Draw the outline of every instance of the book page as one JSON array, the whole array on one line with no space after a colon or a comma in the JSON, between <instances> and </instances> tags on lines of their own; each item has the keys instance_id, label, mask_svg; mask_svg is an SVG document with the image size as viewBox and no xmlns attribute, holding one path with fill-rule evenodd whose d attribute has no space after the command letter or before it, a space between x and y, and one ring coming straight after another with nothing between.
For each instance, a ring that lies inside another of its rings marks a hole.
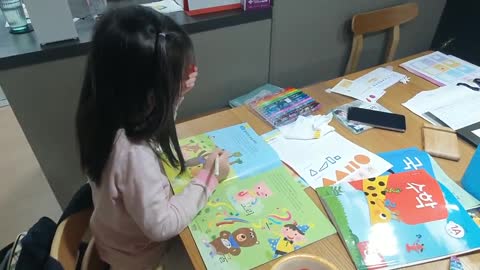
<instances>
[{"instance_id":1,"label":"book page","mask_svg":"<svg viewBox=\"0 0 480 270\"><path fill-rule=\"evenodd\" d=\"M217 269L226 269L233 270L250 269L287 254L335 233L334 227L305 192L303 186L295 181L288 171L283 166L279 168L241 180L233 180L219 185L204 209L197 216L189 227L206 266L208 270Z\"/></svg>"},{"instance_id":2,"label":"book page","mask_svg":"<svg viewBox=\"0 0 480 270\"><path fill-rule=\"evenodd\" d=\"M179 175L179 170L170 166L167 162L163 162L164 168L175 193L180 193L203 168L203 166L209 154L217 148L224 149L229 152L230 173L225 181L240 178L240 179L281 166L281 162L278 156L272 148L259 136L254 131L247 123L209 132L180 140L180 144L186 163L186 172Z\"/></svg>"}]
</instances>

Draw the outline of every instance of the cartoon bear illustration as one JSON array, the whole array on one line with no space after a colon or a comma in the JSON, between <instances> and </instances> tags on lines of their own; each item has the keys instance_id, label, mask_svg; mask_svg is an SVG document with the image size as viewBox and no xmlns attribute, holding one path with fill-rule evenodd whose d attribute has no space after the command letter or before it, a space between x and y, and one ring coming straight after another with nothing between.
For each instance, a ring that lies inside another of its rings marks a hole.
<instances>
[{"instance_id":1,"label":"cartoon bear illustration","mask_svg":"<svg viewBox=\"0 0 480 270\"><path fill-rule=\"evenodd\" d=\"M241 252L241 248L250 247L259 244L255 231L251 228L239 228L232 233L225 231L220 232L220 236L209 243L204 243L213 250L209 255L223 255L230 254L234 256L238 256Z\"/></svg>"}]
</instances>

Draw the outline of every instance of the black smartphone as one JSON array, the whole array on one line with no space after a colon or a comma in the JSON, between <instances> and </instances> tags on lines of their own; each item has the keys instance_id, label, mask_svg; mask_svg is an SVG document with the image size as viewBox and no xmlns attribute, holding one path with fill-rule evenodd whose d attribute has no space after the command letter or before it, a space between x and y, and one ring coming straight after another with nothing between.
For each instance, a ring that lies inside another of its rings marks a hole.
<instances>
[{"instance_id":1,"label":"black smartphone","mask_svg":"<svg viewBox=\"0 0 480 270\"><path fill-rule=\"evenodd\" d=\"M405 132L406 128L406 123L405 116L403 115L372 110L355 107L349 107L348 112L347 119L350 120L370 125L379 128L391 130L401 132Z\"/></svg>"}]
</instances>

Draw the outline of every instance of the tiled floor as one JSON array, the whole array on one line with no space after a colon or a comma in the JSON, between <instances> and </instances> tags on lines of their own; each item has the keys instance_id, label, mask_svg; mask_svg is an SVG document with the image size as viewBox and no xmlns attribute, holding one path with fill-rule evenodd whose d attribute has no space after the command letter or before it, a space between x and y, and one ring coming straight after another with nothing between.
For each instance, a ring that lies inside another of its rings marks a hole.
<instances>
[{"instance_id":1,"label":"tiled floor","mask_svg":"<svg viewBox=\"0 0 480 270\"><path fill-rule=\"evenodd\" d=\"M15 238L18 233L28 229L32 225L42 216L47 216L56 221L59 217L61 213L61 209L53 194L31 149L10 107L7 106L0 109L0 249Z\"/></svg>"}]
</instances>

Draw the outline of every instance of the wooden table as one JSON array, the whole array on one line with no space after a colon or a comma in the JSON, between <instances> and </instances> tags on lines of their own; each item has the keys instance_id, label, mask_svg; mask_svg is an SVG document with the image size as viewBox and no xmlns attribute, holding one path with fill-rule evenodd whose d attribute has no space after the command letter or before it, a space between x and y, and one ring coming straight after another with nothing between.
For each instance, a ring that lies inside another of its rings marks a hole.
<instances>
[{"instance_id":1,"label":"wooden table","mask_svg":"<svg viewBox=\"0 0 480 270\"><path fill-rule=\"evenodd\" d=\"M427 52L388 63L383 66L391 66L412 78L408 85L397 84L389 88L387 92L378 102L393 112L406 115L407 121L407 131L403 133L394 132L377 129L373 129L356 136L335 120L331 123L341 135L355 143L375 153L394 150L414 146L422 149L421 128L425 120L417 116L401 105L420 91L434 89L435 85L400 68L399 64L427 53ZM179 124L177 128L181 138L245 122L249 123L259 135L271 130L271 127L252 113L245 106L217 113ZM356 269L339 236L335 234L303 248L295 252L318 255L335 264L341 270ZM327 94L324 90L332 87L343 78L339 78L317 84L304 88L305 92L313 97L323 105L320 113L325 114L337 106L350 102L352 99L336 94ZM459 140L461 155L461 160L457 162L440 159L435 159L449 176L456 181L460 180L474 152L474 148L461 140ZM188 227L180 236L196 269L206 269ZM407 269L426 269L439 270L448 269L449 260L443 260L427 264L411 267ZM466 261L475 269L480 269L480 253L476 253L464 256ZM306 192L325 214L325 211L313 189L307 187ZM372 68L345 76L349 79L355 79L375 68ZM270 269L275 260L261 266L255 269Z\"/></svg>"}]
</instances>

